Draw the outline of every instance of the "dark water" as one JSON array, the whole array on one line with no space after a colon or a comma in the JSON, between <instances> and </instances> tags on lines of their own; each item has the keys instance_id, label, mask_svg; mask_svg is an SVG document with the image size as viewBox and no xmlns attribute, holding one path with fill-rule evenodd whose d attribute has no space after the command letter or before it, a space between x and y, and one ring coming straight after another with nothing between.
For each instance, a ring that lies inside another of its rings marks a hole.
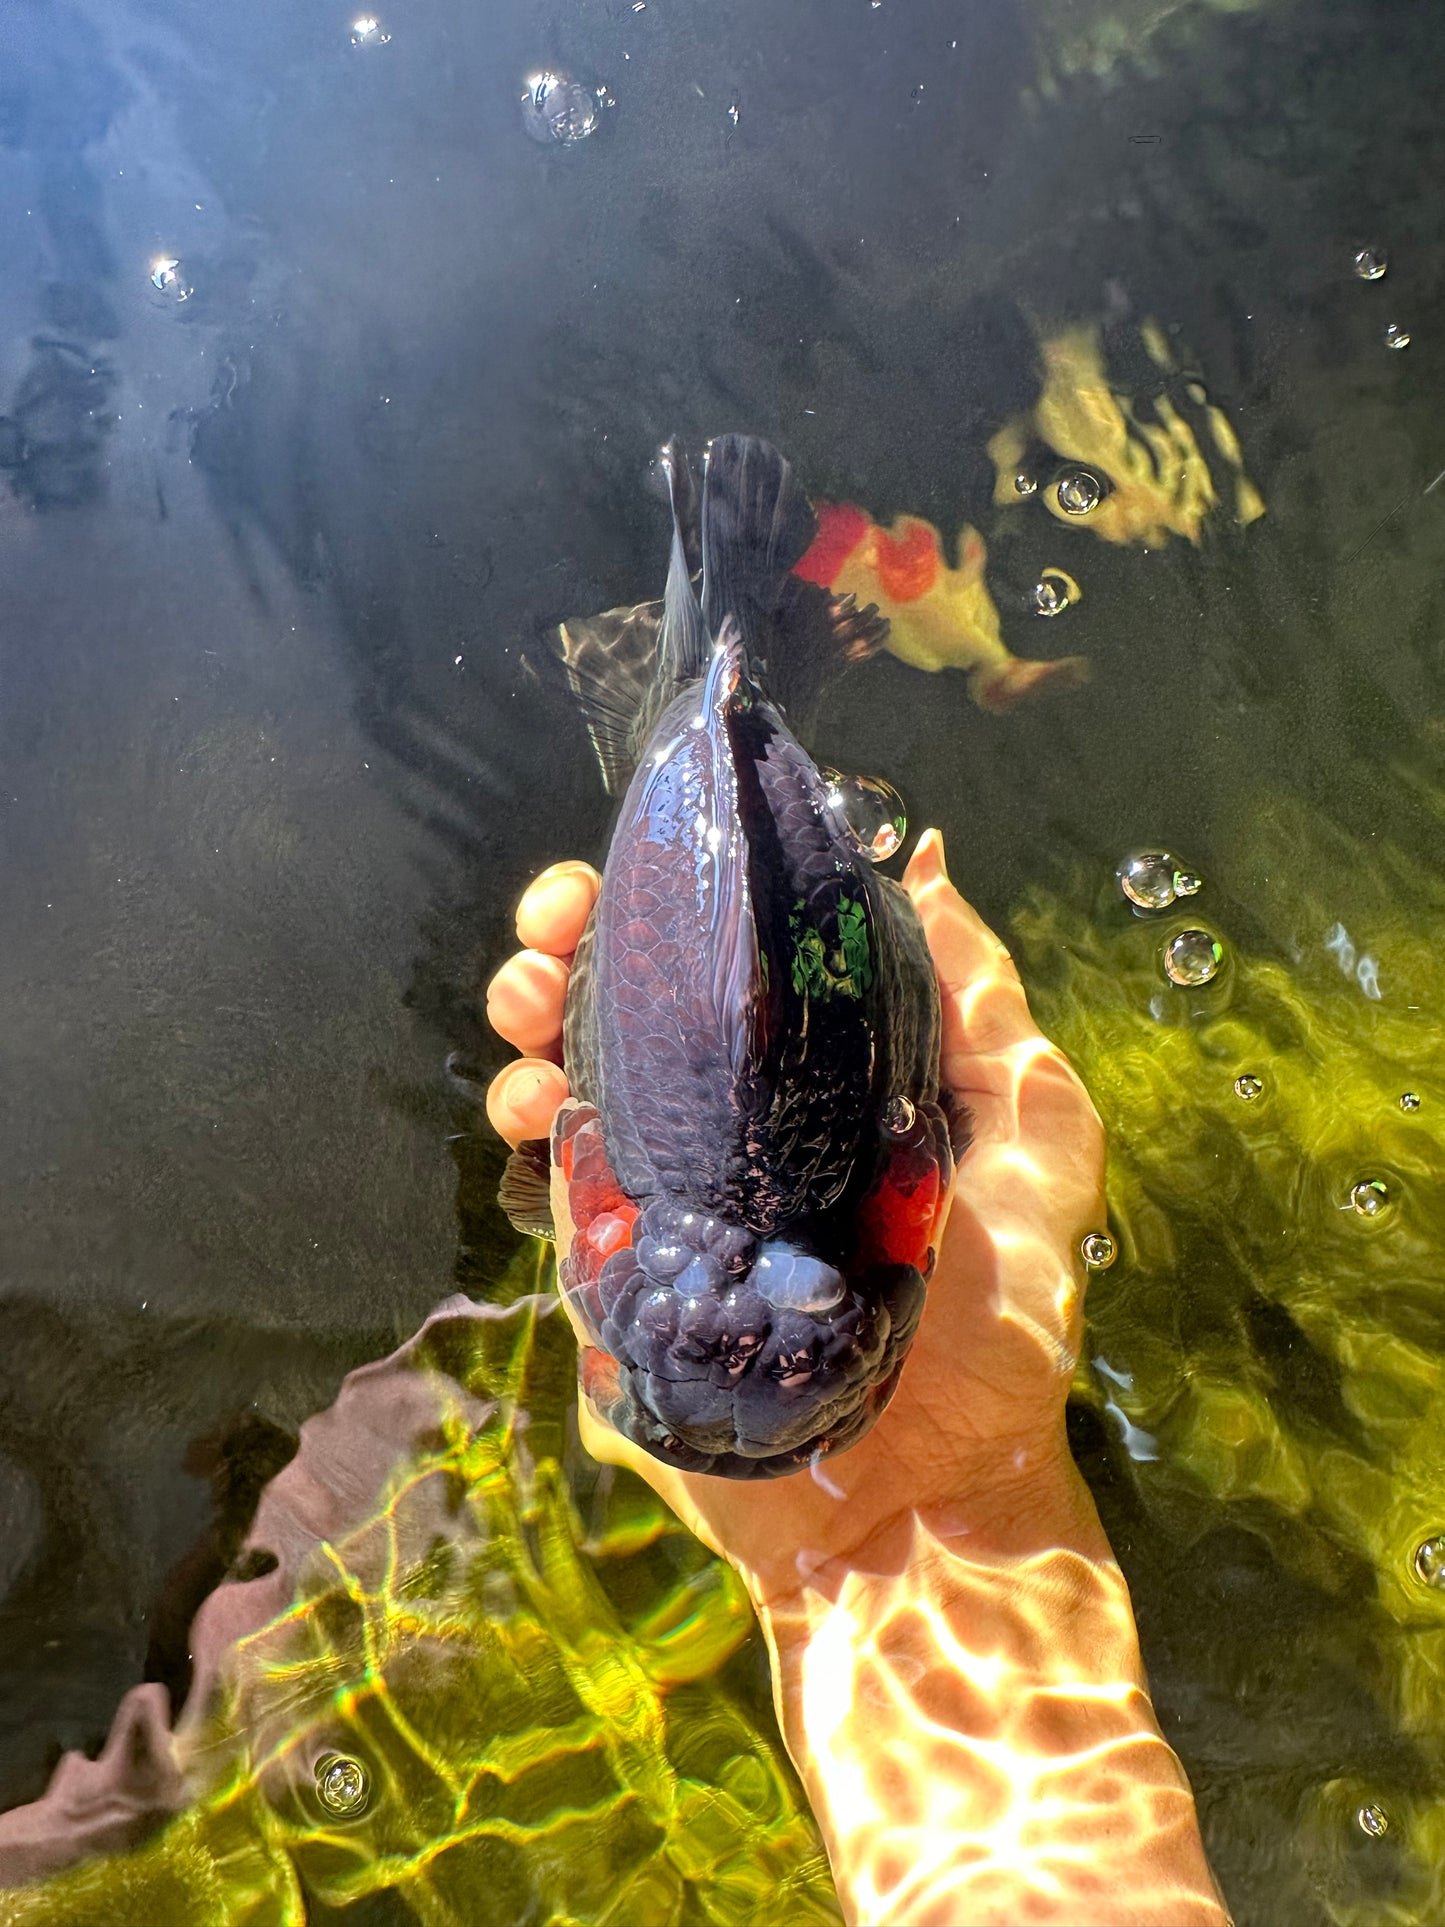
<instances>
[{"instance_id":1,"label":"dark water","mask_svg":"<svg viewBox=\"0 0 1445 1927\"><path fill-rule=\"evenodd\" d=\"M1439 751L1445 526L1445 262L1438 194L1445 153L1435 87L1445 32L1430 4L1267 0L1235 12L1027 0L981 9L924 1L471 7L415 0L357 43L346 8L181 0L11 0L0 22L0 831L0 1803L34 1797L62 1747L95 1748L123 1691L145 1677L185 1689L187 1622L238 1546L257 1494L350 1368L393 1348L457 1282L481 1295L512 1247L491 1202L500 1157L442 1074L449 1051L482 1073L501 1059L479 1015L521 882L550 859L600 851L607 815L582 731L541 670L551 623L656 592L662 542L646 464L662 436L740 427L776 438L819 496L984 531L1005 638L1019 656L1087 655L1091 682L985 715L958 676L882 661L839 690L817 749L842 767L884 773L949 837L954 876L992 920L1160 838L1210 876L1232 869L1237 940L1285 953L1267 874L1252 881L1239 826L1264 791L1419 868L1439 866L1439 825L1399 769ZM1241 1922L1343 1918L1260 1829L1249 1787L1343 1775L1353 1740L1389 1728L1372 1683L1329 1661L1333 1759L1272 1674L1233 1691L1239 1648L1202 1625L1315 1625L1298 1580L1243 1521L1205 1572L1137 1497L1115 1446L1081 1405L1077 1438L1133 1579L1162 1711L1202 1792L1211 1851ZM1264 518L1119 546L993 498L988 439L1039 399L1042 345L1073 324L1098 327L1116 391L1148 402L1164 385L1139 340L1150 319L1235 430ZM598 132L570 149L527 139L519 78L544 65L611 89ZM1044 565L1068 566L1084 599L1047 624L1027 597ZM1323 904L1339 857L1305 840L1291 858ZM1389 250L1382 282L1351 272L1362 245Z\"/></svg>"}]
</instances>

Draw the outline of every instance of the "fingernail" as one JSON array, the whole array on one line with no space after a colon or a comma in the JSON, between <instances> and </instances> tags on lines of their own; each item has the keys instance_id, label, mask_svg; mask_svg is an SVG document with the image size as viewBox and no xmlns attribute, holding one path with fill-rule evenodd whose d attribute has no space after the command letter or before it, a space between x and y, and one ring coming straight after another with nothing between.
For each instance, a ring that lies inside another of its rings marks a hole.
<instances>
[{"instance_id":1,"label":"fingernail","mask_svg":"<svg viewBox=\"0 0 1445 1927\"><path fill-rule=\"evenodd\" d=\"M592 866L584 861L574 859L561 861L545 868L532 879L529 887L559 878L580 875L591 878L597 874Z\"/></svg>"},{"instance_id":2,"label":"fingernail","mask_svg":"<svg viewBox=\"0 0 1445 1927\"><path fill-rule=\"evenodd\" d=\"M554 865L543 871L527 886L518 905L516 928L522 942L530 946L545 945L555 941L554 933L558 924L584 919L597 894L600 881L594 868L582 861L570 861Z\"/></svg>"},{"instance_id":3,"label":"fingernail","mask_svg":"<svg viewBox=\"0 0 1445 1927\"><path fill-rule=\"evenodd\" d=\"M547 1104L547 1086L552 1085L551 1109L567 1095L566 1079L559 1068L534 1058L522 1058L505 1067L488 1088L486 1107L489 1121L502 1137L513 1143L539 1128L539 1112Z\"/></svg>"}]
</instances>

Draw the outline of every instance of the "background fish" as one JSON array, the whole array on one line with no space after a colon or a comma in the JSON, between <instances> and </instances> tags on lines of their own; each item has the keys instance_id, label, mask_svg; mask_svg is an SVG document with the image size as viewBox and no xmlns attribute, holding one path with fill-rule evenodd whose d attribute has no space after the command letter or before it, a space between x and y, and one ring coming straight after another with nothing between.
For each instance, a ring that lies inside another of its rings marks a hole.
<instances>
[{"instance_id":1,"label":"background fish","mask_svg":"<svg viewBox=\"0 0 1445 1927\"><path fill-rule=\"evenodd\" d=\"M685 454L675 442L663 452L674 516L671 564L663 604L563 627L563 650L611 788L631 772L592 918L573 965L564 1048L575 1099L559 1115L551 1141L575 1235L559 1281L583 1345L583 1389L620 1432L673 1465L742 1478L787 1473L861 1438L891 1397L919 1316L956 1148L939 1094L939 1010L935 977L919 921L901 886L878 874L844 817L836 791L784 722L779 696L803 705L828 671L879 646L886 625L789 573L815 537L815 516L785 460L767 442L729 435L709 445L700 505ZM511 1161L502 1199L516 1223L546 1231L546 1146L529 1145ZM688 568L694 539L702 558L700 601Z\"/></svg>"}]
</instances>

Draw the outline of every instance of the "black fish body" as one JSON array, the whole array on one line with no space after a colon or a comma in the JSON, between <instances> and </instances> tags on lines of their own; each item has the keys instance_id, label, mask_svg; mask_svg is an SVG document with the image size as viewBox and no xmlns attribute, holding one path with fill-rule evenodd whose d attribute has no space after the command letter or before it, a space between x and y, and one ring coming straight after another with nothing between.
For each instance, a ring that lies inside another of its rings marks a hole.
<instances>
[{"instance_id":1,"label":"black fish body","mask_svg":"<svg viewBox=\"0 0 1445 1927\"><path fill-rule=\"evenodd\" d=\"M802 699L830 668L877 645L882 627L789 575L813 535L812 511L778 452L753 438L721 437L708 450L701 501L702 603L686 567L695 497L681 450L666 451L674 511L673 560L662 610L601 619L600 637L626 645L621 681L605 667L573 682L587 698L603 768L619 776L636 754L592 918L574 962L566 1010L565 1059L575 1098L558 1116L550 1154L565 1180L574 1236L559 1282L583 1345L583 1387L621 1433L673 1465L737 1477L776 1476L857 1441L889 1400L921 1311L935 1233L953 1174L953 1150L939 1091L938 988L918 918L901 887L879 873L849 829L835 788L793 734L770 690Z\"/></svg>"}]
</instances>

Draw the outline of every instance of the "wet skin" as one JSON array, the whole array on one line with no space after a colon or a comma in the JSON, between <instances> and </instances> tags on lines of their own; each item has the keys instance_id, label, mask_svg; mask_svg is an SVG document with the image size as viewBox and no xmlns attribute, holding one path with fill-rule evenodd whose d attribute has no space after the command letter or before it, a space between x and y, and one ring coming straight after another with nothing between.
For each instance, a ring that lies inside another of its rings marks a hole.
<instances>
[{"instance_id":1,"label":"wet skin","mask_svg":"<svg viewBox=\"0 0 1445 1927\"><path fill-rule=\"evenodd\" d=\"M1084 1918L1106 1927L1229 1927L1205 1857L1189 1782L1154 1718L1126 1585L1066 1444L1063 1409L1082 1334L1082 1235L1104 1223L1102 1125L1070 1065L1036 1028L1008 952L947 881L941 836L923 836L905 877L937 970L942 1002L942 1075L975 1123L917 1335L892 1404L861 1442L812 1468L762 1485L677 1471L624 1440L581 1401L582 1439L597 1458L633 1468L746 1581L770 1655L779 1724L823 1832L845 1920L877 1927L1016 1927L1020 1919L1071 1927ZM575 862L544 872L522 898L516 928L527 949L504 964L488 988L488 1015L499 1033L530 1051L493 1080L487 1107L494 1126L512 1143L544 1135L569 1090L560 1054L564 967L597 894L597 873Z\"/></svg>"},{"instance_id":2,"label":"wet skin","mask_svg":"<svg viewBox=\"0 0 1445 1927\"><path fill-rule=\"evenodd\" d=\"M952 887L945 871L941 836L931 831L921 839L905 877L938 970L943 1009L942 1077L974 1116L974 1140L964 1159L964 1182L951 1209L917 1338L893 1403L873 1434L811 1473L789 1476L765 1492L667 1468L619 1438L583 1405L584 1438L595 1457L631 1466L650 1482L697 1533L772 1597L787 1592L815 1562L850 1554L923 1515L957 1506L960 1493L985 1494L1001 1519L1039 1483L1074 1482L1064 1434L1064 1403L1080 1340L1084 1273L1077 1247L1085 1231L1104 1223L1102 1126L1068 1061L1037 1032L1008 952ZM487 1010L494 1029L527 1054L496 1077L487 1098L490 1120L508 1142L545 1136L569 1088L560 1057L565 968L596 896L598 877L587 865L569 862L541 874L520 901L516 932L526 948L503 965L488 987Z\"/></svg>"}]
</instances>

